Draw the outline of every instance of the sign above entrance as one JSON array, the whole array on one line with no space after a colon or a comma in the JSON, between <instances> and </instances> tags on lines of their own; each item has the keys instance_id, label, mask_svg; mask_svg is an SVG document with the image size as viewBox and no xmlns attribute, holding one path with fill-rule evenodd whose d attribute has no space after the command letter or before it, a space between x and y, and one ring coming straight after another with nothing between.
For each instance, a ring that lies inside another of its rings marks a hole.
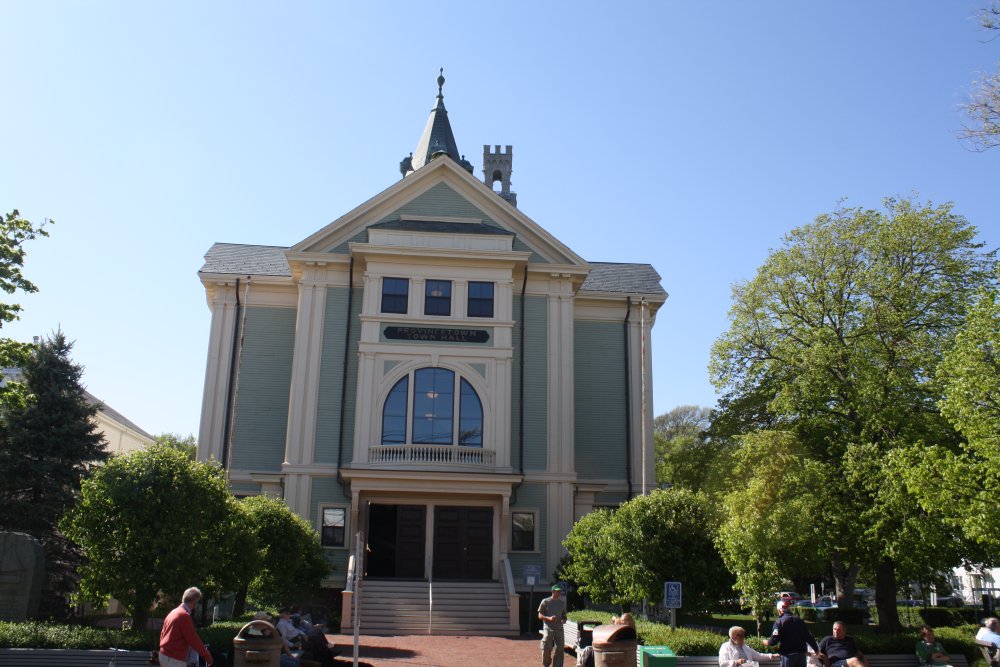
<instances>
[{"instance_id":1,"label":"sign above entrance","mask_svg":"<svg viewBox=\"0 0 1000 667\"><path fill-rule=\"evenodd\" d=\"M387 326L384 331L385 338L392 340L403 340L437 342L480 343L485 343L489 341L490 336L488 331L483 330L451 328L412 327L400 326Z\"/></svg>"}]
</instances>

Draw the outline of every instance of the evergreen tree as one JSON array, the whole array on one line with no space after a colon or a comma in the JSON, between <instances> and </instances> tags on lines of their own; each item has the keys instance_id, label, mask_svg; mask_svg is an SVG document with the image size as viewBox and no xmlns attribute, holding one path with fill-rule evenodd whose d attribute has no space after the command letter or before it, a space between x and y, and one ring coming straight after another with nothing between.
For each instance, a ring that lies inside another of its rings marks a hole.
<instances>
[{"instance_id":1,"label":"evergreen tree","mask_svg":"<svg viewBox=\"0 0 1000 667\"><path fill-rule=\"evenodd\" d=\"M25 532L39 540L45 550L48 594L61 597L75 589L75 571L81 559L79 550L58 531L57 524L62 515L72 506L79 492L81 481L88 473L92 465L106 460L105 444L94 420L98 407L89 401L81 384L82 368L70 359L72 345L60 331L39 345L23 362L20 382L24 389L23 400L7 403L0 426L0 521L0 530Z\"/></svg>"}]
</instances>

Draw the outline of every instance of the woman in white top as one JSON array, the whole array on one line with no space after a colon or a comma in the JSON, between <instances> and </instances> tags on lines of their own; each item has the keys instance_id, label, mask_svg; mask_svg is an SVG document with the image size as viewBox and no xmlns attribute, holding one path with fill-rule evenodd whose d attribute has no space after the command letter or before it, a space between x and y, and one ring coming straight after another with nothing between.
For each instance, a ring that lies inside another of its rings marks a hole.
<instances>
[{"instance_id":1,"label":"woman in white top","mask_svg":"<svg viewBox=\"0 0 1000 667\"><path fill-rule=\"evenodd\" d=\"M719 648L719 667L758 667L759 661L775 661L779 659L778 654L761 654L751 647L745 644L745 629L739 626L732 626L729 631L729 641L724 642Z\"/></svg>"}]
</instances>

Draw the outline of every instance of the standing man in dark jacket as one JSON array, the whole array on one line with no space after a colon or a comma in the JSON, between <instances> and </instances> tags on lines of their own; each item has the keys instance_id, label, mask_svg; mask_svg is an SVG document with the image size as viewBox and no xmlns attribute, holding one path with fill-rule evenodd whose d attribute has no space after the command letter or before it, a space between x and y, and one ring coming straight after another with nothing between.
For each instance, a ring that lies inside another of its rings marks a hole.
<instances>
[{"instance_id":1,"label":"standing man in dark jacket","mask_svg":"<svg viewBox=\"0 0 1000 667\"><path fill-rule=\"evenodd\" d=\"M807 646L818 652L818 646L815 639L801 618L791 613L789 601L783 600L778 607L780 615L774 625L771 637L763 641L765 645L771 647L778 645L778 652L781 657L781 667L806 667L807 661Z\"/></svg>"}]
</instances>

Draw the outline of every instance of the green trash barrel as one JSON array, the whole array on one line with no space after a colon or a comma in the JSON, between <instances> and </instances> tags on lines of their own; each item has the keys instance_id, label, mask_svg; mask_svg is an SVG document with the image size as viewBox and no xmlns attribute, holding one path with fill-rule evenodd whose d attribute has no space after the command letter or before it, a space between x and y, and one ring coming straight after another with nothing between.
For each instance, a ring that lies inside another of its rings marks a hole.
<instances>
[{"instance_id":1,"label":"green trash barrel","mask_svg":"<svg viewBox=\"0 0 1000 667\"><path fill-rule=\"evenodd\" d=\"M677 667L677 657L671 648L667 646L641 646L641 667Z\"/></svg>"}]
</instances>

